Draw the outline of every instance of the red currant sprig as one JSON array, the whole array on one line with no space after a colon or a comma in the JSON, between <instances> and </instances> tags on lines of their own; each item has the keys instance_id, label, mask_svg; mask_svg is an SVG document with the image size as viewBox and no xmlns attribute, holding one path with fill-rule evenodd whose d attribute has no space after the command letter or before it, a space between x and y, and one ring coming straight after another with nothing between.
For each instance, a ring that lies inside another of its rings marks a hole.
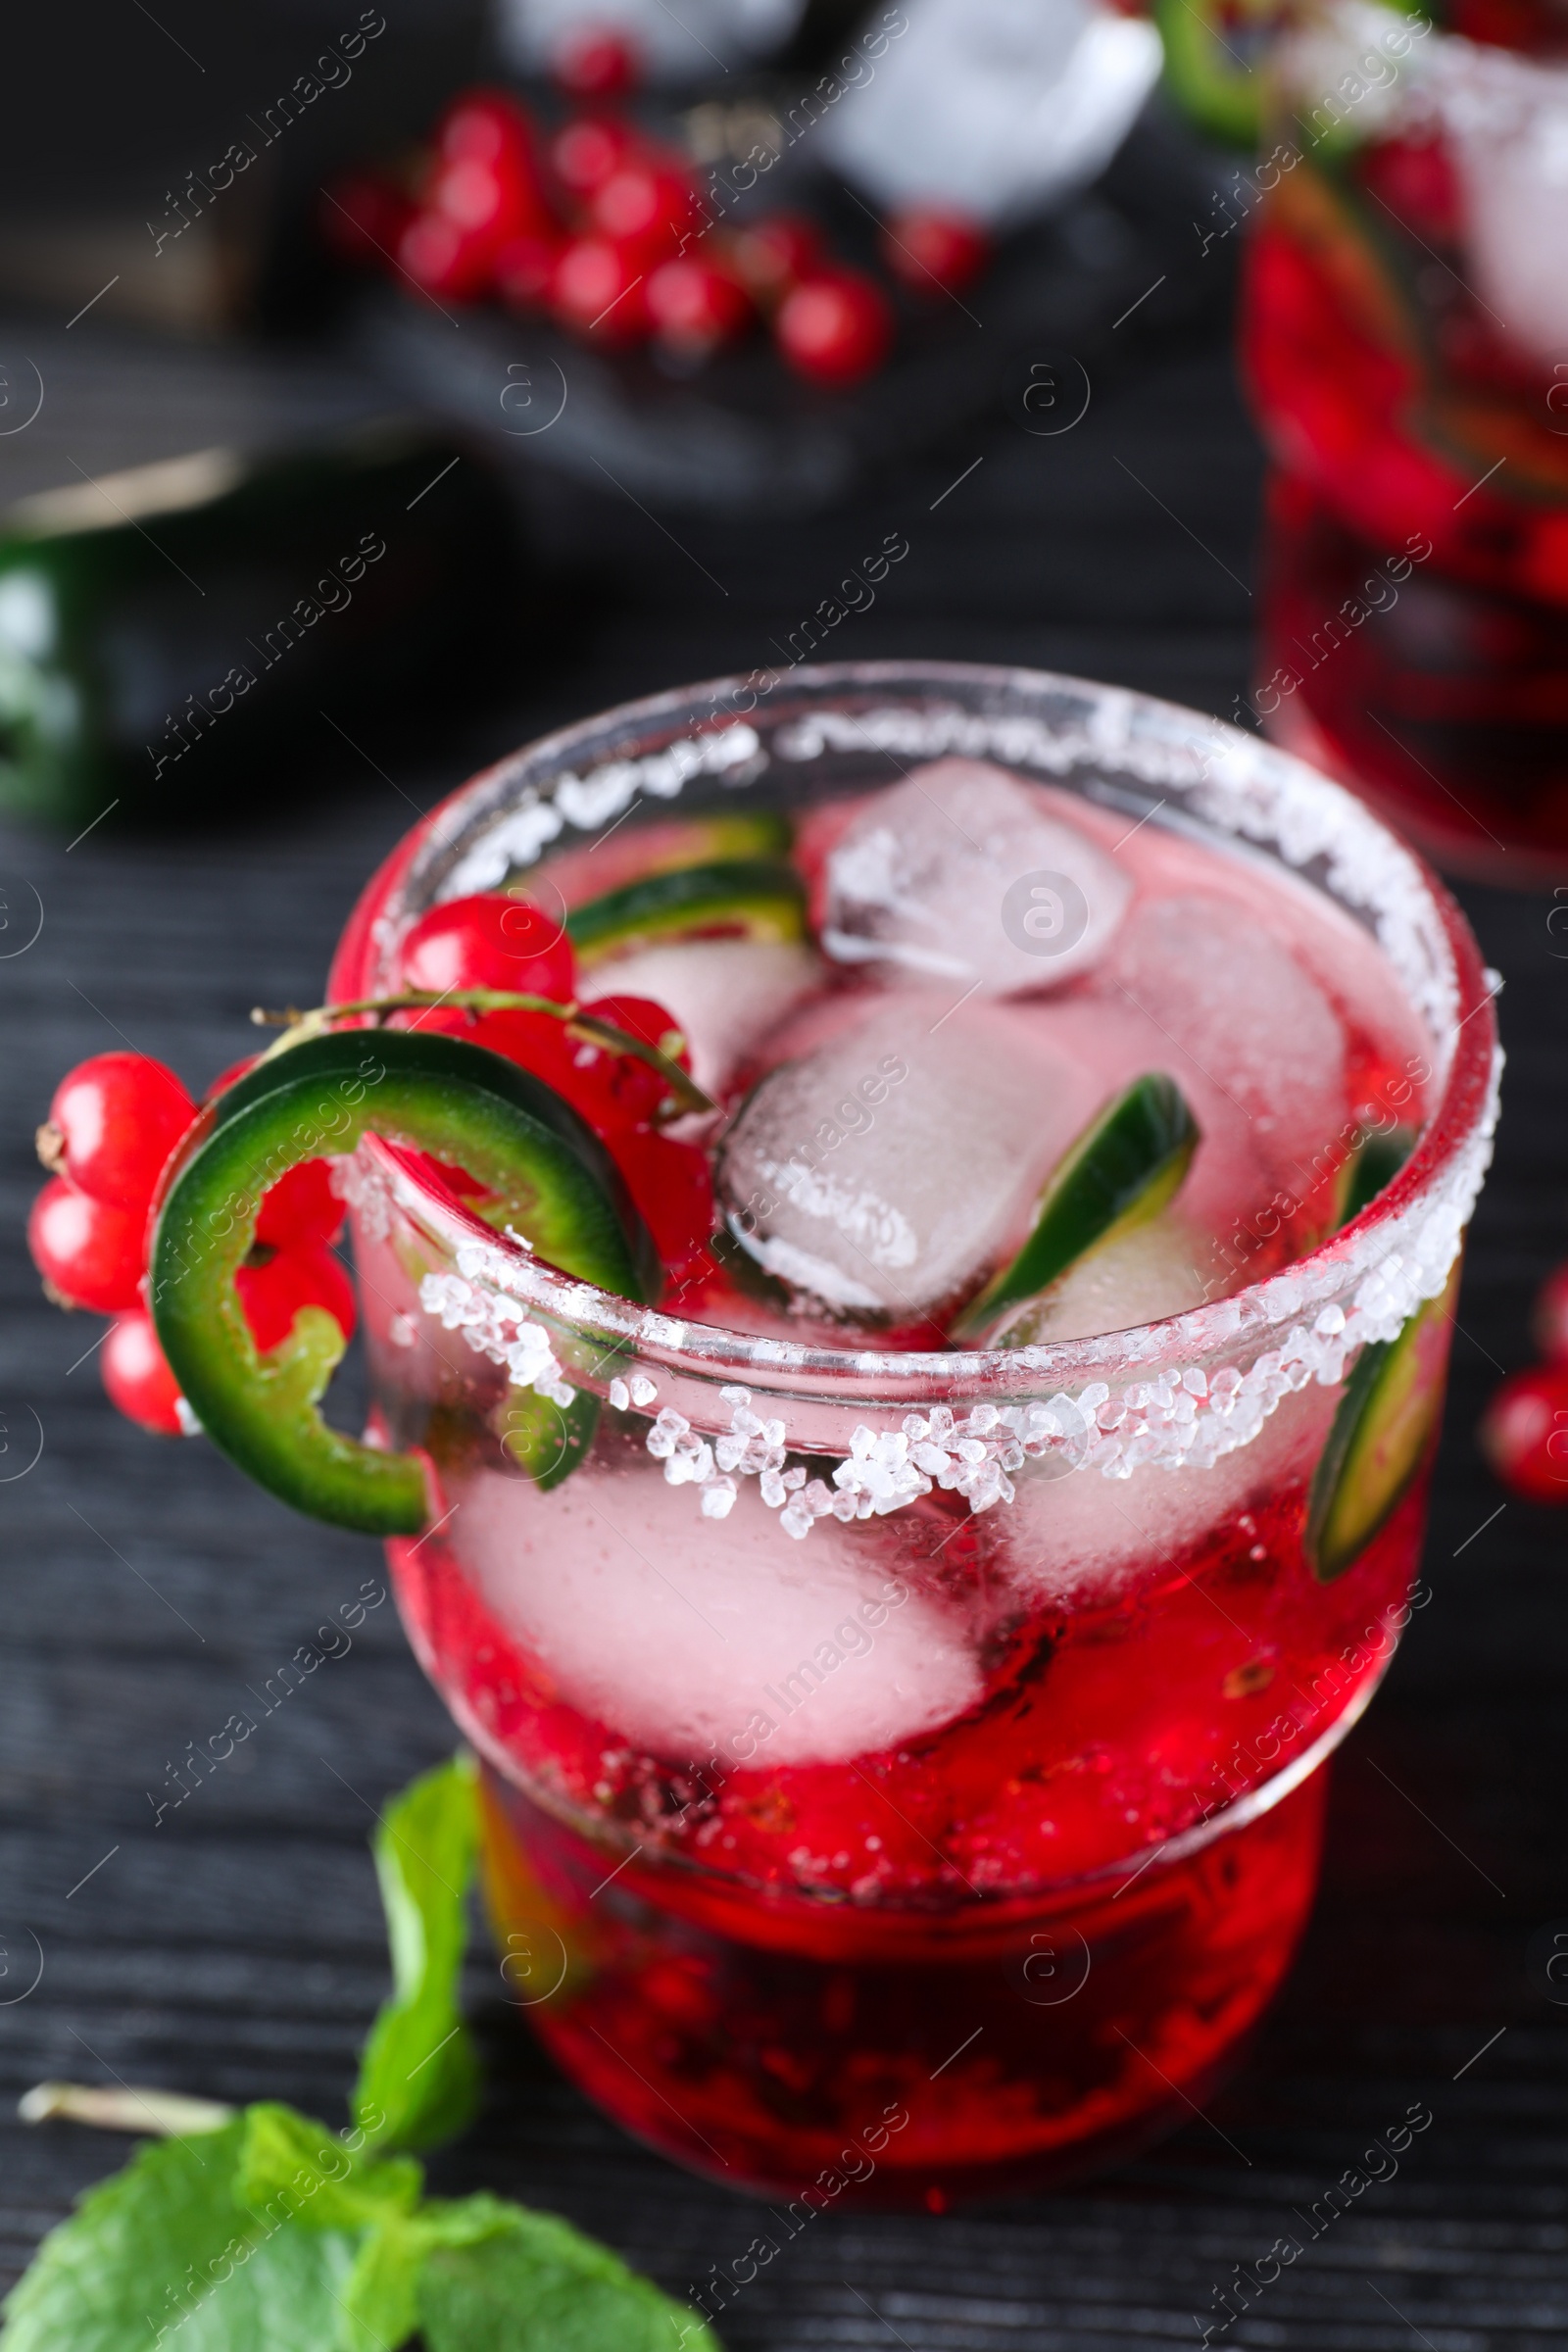
<instances>
[{"instance_id":1,"label":"red currant sprig","mask_svg":"<svg viewBox=\"0 0 1568 2352\"><path fill-rule=\"evenodd\" d=\"M402 942L395 995L306 1014L256 1015L289 1027L273 1054L345 1018L408 1021L461 1036L517 1061L567 1100L605 1143L653 1235L674 1288L707 1274L713 1214L707 1154L662 1131L673 1117L714 1107L693 1082L685 1040L668 1010L653 1001L621 995L576 1004L574 952L564 930L522 897L490 892L451 903L426 913ZM36 1142L50 1176L28 1219L29 1246L48 1292L63 1306L87 1308L114 1318L99 1354L104 1384L114 1404L142 1426L172 1437L195 1429L146 1310L147 1252L163 1176L199 1112L174 1072L144 1054L112 1052L79 1064L60 1084ZM350 1337L357 1321L353 1287L332 1249L345 1213L324 1159L292 1168L263 1197L251 1257L235 1276L240 1301L258 1349L266 1353L285 1340L302 1306L319 1304ZM226 1069L209 1092L210 1100L254 1065L254 1057Z\"/></svg>"},{"instance_id":2,"label":"red currant sprig","mask_svg":"<svg viewBox=\"0 0 1568 2352\"><path fill-rule=\"evenodd\" d=\"M108 1396L126 1416L161 1435L192 1434L195 1426L162 1351L144 1301L150 1229L161 1177L197 1116L197 1106L173 1072L148 1056L122 1051L95 1056L73 1069L60 1084L37 1137L38 1156L53 1174L34 1203L28 1226L29 1248L50 1296L63 1306L86 1308L115 1318L98 1355ZM329 1247L344 1216L323 1161L297 1166L268 1193L263 1202L253 1262L239 1276L240 1298L259 1349L268 1350L285 1337L301 1304L318 1303L335 1315L347 1336L354 1327L353 1288Z\"/></svg>"}]
</instances>

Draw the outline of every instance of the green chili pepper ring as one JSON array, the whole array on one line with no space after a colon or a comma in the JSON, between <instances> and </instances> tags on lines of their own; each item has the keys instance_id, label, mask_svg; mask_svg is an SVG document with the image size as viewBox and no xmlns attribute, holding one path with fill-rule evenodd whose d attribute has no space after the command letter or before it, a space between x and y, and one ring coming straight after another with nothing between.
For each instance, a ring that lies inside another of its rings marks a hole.
<instances>
[{"instance_id":1,"label":"green chili pepper ring","mask_svg":"<svg viewBox=\"0 0 1568 2352\"><path fill-rule=\"evenodd\" d=\"M318 1405L346 1344L335 1319L319 1306L302 1308L287 1339L264 1357L256 1349L233 1280L253 1244L262 1195L296 1163L326 1153L350 1152L367 1131L464 1167L497 1197L485 1215L521 1233L551 1266L621 1296L641 1300L655 1279L651 1243L602 1146L570 1107L540 1082L494 1054L453 1039L403 1031L354 1030L317 1039L252 1070L214 1108L212 1129L178 1172L160 1215L152 1254L151 1302L159 1338L183 1394L212 1441L258 1483L308 1515L377 1535L416 1533L428 1518L425 1477L417 1456L375 1450L326 1426Z\"/></svg>"}]
</instances>

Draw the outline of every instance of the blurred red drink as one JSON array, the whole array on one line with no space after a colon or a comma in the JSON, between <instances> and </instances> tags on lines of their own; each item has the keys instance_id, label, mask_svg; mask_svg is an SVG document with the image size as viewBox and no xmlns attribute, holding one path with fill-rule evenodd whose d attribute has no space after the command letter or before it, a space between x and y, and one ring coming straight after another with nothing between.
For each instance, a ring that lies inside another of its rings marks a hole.
<instances>
[{"instance_id":1,"label":"blurred red drink","mask_svg":"<svg viewBox=\"0 0 1568 2352\"><path fill-rule=\"evenodd\" d=\"M1561 30L1545 10L1472 8L1456 32L1350 2L1319 13L1281 51L1274 150L1263 170L1247 271L1243 354L1276 474L1269 495L1257 712L1269 731L1353 783L1447 865L1522 885L1538 879L1568 843L1568 200L1554 160L1568 131L1568 80Z\"/></svg>"}]
</instances>

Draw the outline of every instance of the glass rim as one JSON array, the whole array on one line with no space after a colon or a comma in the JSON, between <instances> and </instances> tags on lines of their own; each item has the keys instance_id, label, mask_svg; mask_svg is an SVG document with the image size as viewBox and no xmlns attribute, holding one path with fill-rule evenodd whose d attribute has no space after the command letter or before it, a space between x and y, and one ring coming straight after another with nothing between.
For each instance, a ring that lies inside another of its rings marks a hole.
<instances>
[{"instance_id":1,"label":"glass rim","mask_svg":"<svg viewBox=\"0 0 1568 2352\"><path fill-rule=\"evenodd\" d=\"M1493 1004L1500 983L1486 967L1464 915L1425 858L1349 791L1303 760L1236 726L1160 698L1061 673L1012 665L896 661L797 666L703 681L623 703L536 738L461 784L404 835L365 887L346 924L328 978L329 1001L346 1003L373 994L389 929L432 841L450 849L454 827L525 774L544 802L586 746L620 733L630 737L684 719L671 736L710 733L742 697L774 694L782 678L817 709L836 691L964 688L1113 699L1121 713L1194 749L1204 740L1239 773L1263 775L1288 798L1304 795L1377 846L1386 867L1416 887L1443 945L1454 1014L1448 1036L1432 1036L1447 1062L1416 1147L1396 1176L1357 1217L1298 1259L1226 1295L1145 1325L1025 1348L885 1350L869 1345L823 1346L665 1313L552 1269L430 1184L391 1146L370 1144L395 1198L451 1255L463 1249L482 1278L565 1326L586 1327L635 1344L648 1357L706 1381L740 1380L764 1390L827 1385L830 1394L915 1401L934 1393L1032 1396L1160 1363L1192 1362L1287 1326L1313 1298L1331 1298L1393 1255L1412 1214L1446 1189L1464 1194L1468 1160L1477 1189L1494 1115L1501 1061ZM1205 816L1204 834L1222 842L1225 827ZM1267 845L1273 862L1293 871L1276 841ZM791 705L782 697L768 714L786 718ZM1308 880L1332 906L1344 903ZM1411 1005L1430 1033L1430 1016Z\"/></svg>"}]
</instances>

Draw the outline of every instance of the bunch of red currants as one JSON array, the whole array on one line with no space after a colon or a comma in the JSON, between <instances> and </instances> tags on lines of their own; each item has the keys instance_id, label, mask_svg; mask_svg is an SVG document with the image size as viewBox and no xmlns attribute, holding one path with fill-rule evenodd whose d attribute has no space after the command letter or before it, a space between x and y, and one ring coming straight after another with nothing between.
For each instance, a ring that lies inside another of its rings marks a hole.
<instances>
[{"instance_id":1,"label":"bunch of red currants","mask_svg":"<svg viewBox=\"0 0 1568 2352\"><path fill-rule=\"evenodd\" d=\"M166 1177L199 1110L172 1069L133 1052L110 1052L75 1066L58 1086L38 1138L39 1156L53 1174L34 1203L28 1226L29 1248L49 1295L64 1306L88 1308L115 1318L98 1353L103 1382L112 1400L126 1416L161 1435L192 1434L195 1426L160 1348L147 1303L146 1287L152 1237ZM355 1325L354 1288L331 1247L344 1219L344 1203L332 1191L327 1163L316 1159L292 1169L261 1201L255 1243L236 1279L243 1310L259 1350L269 1351L287 1337L299 1307L312 1303L326 1307L349 1337ZM251 1065L250 1059L224 1072L210 1091L210 1099Z\"/></svg>"},{"instance_id":2,"label":"bunch of red currants","mask_svg":"<svg viewBox=\"0 0 1568 2352\"><path fill-rule=\"evenodd\" d=\"M114 1318L98 1351L104 1386L121 1412L159 1435L194 1434L196 1426L161 1350L146 1298L151 1244L161 1200L200 1110L175 1074L161 1062L133 1052L110 1052L77 1064L58 1086L36 1141L49 1177L28 1218L28 1245L49 1296L64 1306L86 1308ZM712 1199L707 1155L701 1148L662 1132L669 1091L656 1066L596 1039L584 1040L555 1014L523 1010L469 1012L439 1006L389 1013L392 1022L453 1034L516 1061L564 1097L603 1142L655 1241L672 1292L711 1279ZM286 1341L302 1306L324 1306L349 1338L357 1321L354 1288L333 1247L346 1214L326 1159L312 1159L289 1170L260 1201L254 1244L234 1279L257 1350L265 1354ZM397 993L486 989L572 1004L576 964L570 941L538 908L520 898L486 893L432 909L405 938L393 982ZM581 1008L690 1068L685 1041L670 1014L653 1000L612 995ZM254 1064L253 1056L225 1070L208 1091L209 1102Z\"/></svg>"},{"instance_id":3,"label":"bunch of red currants","mask_svg":"<svg viewBox=\"0 0 1568 2352\"><path fill-rule=\"evenodd\" d=\"M806 378L828 385L852 384L880 367L893 338L891 307L877 281L838 261L811 220L781 213L734 230L716 220L687 156L648 136L607 104L632 86L635 65L624 45L606 33L564 63L560 77L569 96L594 102L546 135L510 92L480 88L458 97L440 118L429 159L410 184L373 170L352 172L325 191L322 232L342 260L393 271L434 298L469 302L494 297L520 314L547 312L572 330L612 345L653 340L685 363L699 362L764 320L785 363ZM979 272L990 249L981 229L949 214L925 210L899 215L883 232L882 256L893 274L920 296L954 291Z\"/></svg>"},{"instance_id":4,"label":"bunch of red currants","mask_svg":"<svg viewBox=\"0 0 1568 2352\"><path fill-rule=\"evenodd\" d=\"M1545 1361L1508 1378L1494 1395L1479 1427L1481 1446L1497 1478L1520 1497L1546 1503L1568 1502L1568 1264L1552 1273L1537 1298L1534 1334Z\"/></svg>"}]
</instances>

